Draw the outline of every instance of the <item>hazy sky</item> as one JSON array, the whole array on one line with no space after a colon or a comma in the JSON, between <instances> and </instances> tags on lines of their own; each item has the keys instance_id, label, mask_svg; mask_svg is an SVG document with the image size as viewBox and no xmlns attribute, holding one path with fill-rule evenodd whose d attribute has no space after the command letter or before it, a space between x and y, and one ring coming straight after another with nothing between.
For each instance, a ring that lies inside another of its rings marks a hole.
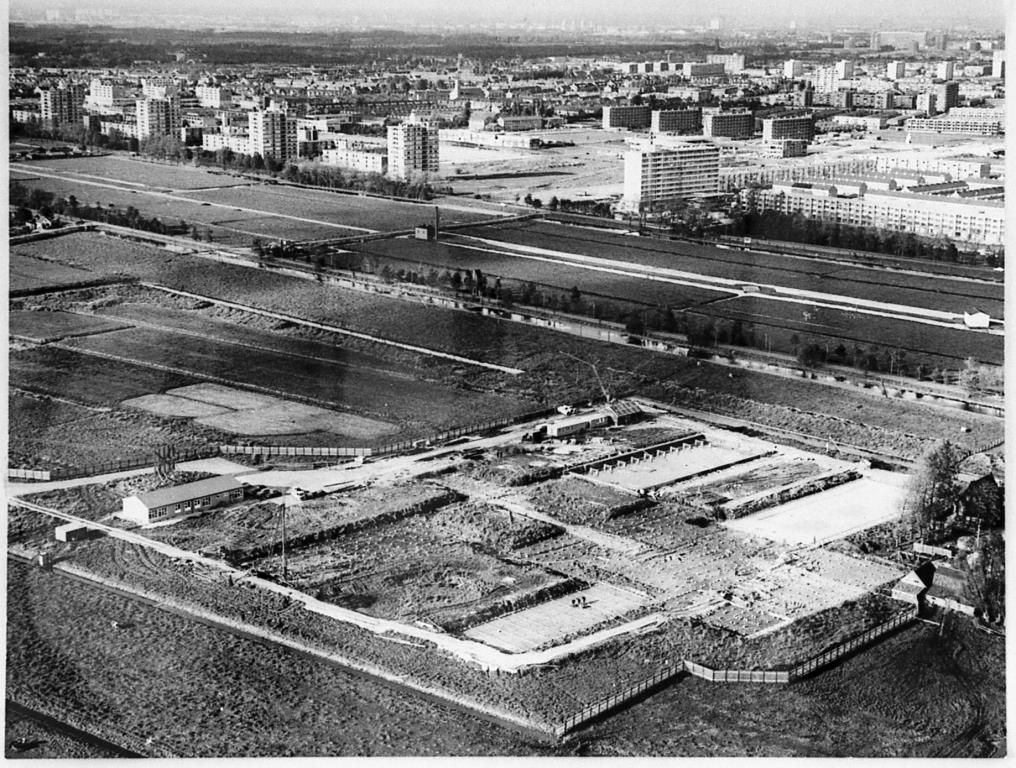
<instances>
[{"instance_id":1,"label":"hazy sky","mask_svg":"<svg viewBox=\"0 0 1016 768\"><path fill-rule=\"evenodd\" d=\"M49 9L61 9L65 14L78 9L108 9L133 15L150 11L153 16L191 14L196 26L203 18L241 15L247 18L263 16L281 19L314 16L334 22L346 19L370 26L442 20L452 23L505 22L557 23L583 20L625 27L649 22L674 27L693 26L718 15L725 25L756 23L770 26L796 19L799 25L855 24L870 28L880 21L921 26L965 23L980 24L987 20L1002 25L1008 0L757 0L519 0L172 0L12 0L12 16Z\"/></svg>"}]
</instances>

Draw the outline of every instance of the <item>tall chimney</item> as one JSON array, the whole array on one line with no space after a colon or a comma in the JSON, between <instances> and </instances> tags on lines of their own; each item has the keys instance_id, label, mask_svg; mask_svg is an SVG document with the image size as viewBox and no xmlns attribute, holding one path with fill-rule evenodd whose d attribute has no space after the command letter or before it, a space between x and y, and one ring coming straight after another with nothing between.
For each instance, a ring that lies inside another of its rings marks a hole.
<instances>
[{"instance_id":1,"label":"tall chimney","mask_svg":"<svg viewBox=\"0 0 1016 768\"><path fill-rule=\"evenodd\" d=\"M440 214L439 207L435 205L434 210L434 239L436 242L439 238Z\"/></svg>"}]
</instances>

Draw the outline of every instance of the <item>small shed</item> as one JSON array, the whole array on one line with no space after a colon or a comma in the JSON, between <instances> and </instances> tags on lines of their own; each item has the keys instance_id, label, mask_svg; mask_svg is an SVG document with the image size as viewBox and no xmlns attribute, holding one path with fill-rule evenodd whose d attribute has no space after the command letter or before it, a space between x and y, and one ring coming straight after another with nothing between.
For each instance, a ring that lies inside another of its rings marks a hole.
<instances>
[{"instance_id":1,"label":"small shed","mask_svg":"<svg viewBox=\"0 0 1016 768\"><path fill-rule=\"evenodd\" d=\"M990 316L985 312L975 309L971 312L964 312L964 324L969 328L989 328L990 324Z\"/></svg>"},{"instance_id":2,"label":"small shed","mask_svg":"<svg viewBox=\"0 0 1016 768\"><path fill-rule=\"evenodd\" d=\"M563 437L581 432L585 430L609 425L613 422L611 415L601 412L590 412L576 415L563 419L546 423L546 431L548 436L554 438Z\"/></svg>"},{"instance_id":3,"label":"small shed","mask_svg":"<svg viewBox=\"0 0 1016 768\"><path fill-rule=\"evenodd\" d=\"M644 414L642 407L636 402L628 399L623 399L612 402L607 409L614 417L618 424L626 424L635 422L642 418Z\"/></svg>"},{"instance_id":4,"label":"small shed","mask_svg":"<svg viewBox=\"0 0 1016 768\"><path fill-rule=\"evenodd\" d=\"M934 567L931 561L927 561L911 571L894 585L891 592L891 598L918 605L933 582Z\"/></svg>"},{"instance_id":5,"label":"small shed","mask_svg":"<svg viewBox=\"0 0 1016 768\"><path fill-rule=\"evenodd\" d=\"M57 541L64 542L71 542L89 539L93 536L93 530L82 524L74 522L70 522L56 527L54 531L54 536Z\"/></svg>"}]
</instances>

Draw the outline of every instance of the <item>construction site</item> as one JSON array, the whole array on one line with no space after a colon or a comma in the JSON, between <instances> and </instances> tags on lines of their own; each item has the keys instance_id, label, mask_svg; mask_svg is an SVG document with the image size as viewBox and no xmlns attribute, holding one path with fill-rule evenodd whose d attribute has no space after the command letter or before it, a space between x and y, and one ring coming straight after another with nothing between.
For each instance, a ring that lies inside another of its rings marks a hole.
<instances>
[{"instance_id":1,"label":"construction site","mask_svg":"<svg viewBox=\"0 0 1016 768\"><path fill-rule=\"evenodd\" d=\"M640 398L575 410L400 455L312 468L250 467L221 458L187 463L171 472L23 495L15 501L11 552L19 556L250 631L270 631L277 641L309 648L473 710L537 732L562 736L656 685L684 674L759 676L759 682L791 683L798 669L840 645L914 620L914 605L890 596L905 570L898 562L843 553L833 545L860 530L892 522L899 514L905 476L858 461L836 459L680 416ZM123 513L124 498L155 499L154 487L187 494L181 478L218 476L235 479L243 489L242 499L207 507L183 505L167 519L140 525Z\"/></svg>"}]
</instances>

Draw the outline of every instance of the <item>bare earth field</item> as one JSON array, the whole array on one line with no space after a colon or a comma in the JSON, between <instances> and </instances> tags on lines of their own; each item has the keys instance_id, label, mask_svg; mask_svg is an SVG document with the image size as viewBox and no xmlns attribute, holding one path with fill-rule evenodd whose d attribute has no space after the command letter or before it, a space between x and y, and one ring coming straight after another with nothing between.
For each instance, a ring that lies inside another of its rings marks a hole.
<instances>
[{"instance_id":1,"label":"bare earth field","mask_svg":"<svg viewBox=\"0 0 1016 768\"><path fill-rule=\"evenodd\" d=\"M872 474L865 478L847 483L813 496L808 496L777 507L724 523L728 528L786 543L813 544L842 538L860 528L866 528L897 519L905 496L905 490L899 479L887 473Z\"/></svg>"}]
</instances>

